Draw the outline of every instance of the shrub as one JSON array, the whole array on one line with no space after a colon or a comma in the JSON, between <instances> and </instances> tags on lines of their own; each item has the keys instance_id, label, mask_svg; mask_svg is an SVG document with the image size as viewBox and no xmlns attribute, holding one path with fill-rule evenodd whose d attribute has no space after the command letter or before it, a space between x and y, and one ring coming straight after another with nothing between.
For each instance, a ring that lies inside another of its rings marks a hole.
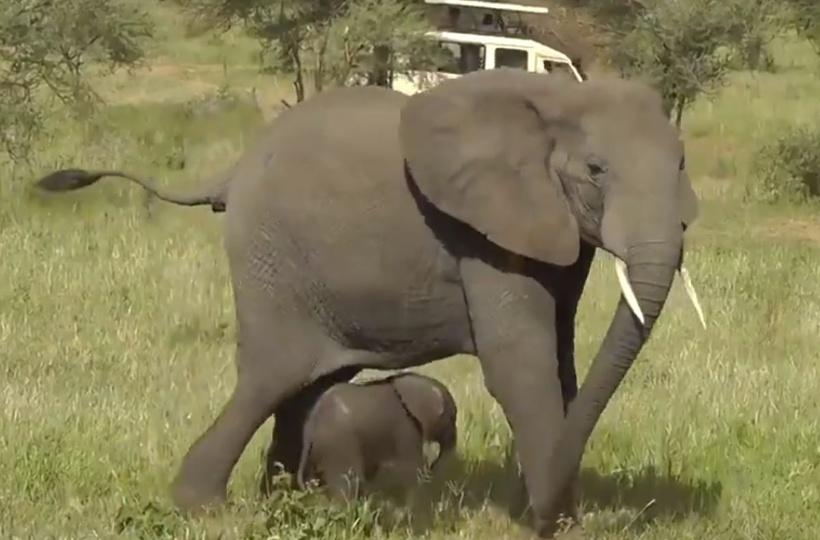
<instances>
[{"instance_id":1,"label":"shrub","mask_svg":"<svg viewBox=\"0 0 820 540\"><path fill-rule=\"evenodd\" d=\"M88 106L96 102L97 97L87 75L87 69L92 63L112 68L135 65L144 55L143 46L152 35L151 22L137 0L65 0L57 3L46 0L14 0L0 2L0 158L7 156L17 163L26 159L42 128L45 118L44 97L54 98L65 104Z\"/></svg>"},{"instance_id":2,"label":"shrub","mask_svg":"<svg viewBox=\"0 0 820 540\"><path fill-rule=\"evenodd\" d=\"M796 201L811 198L820 197L820 129L815 122L805 124L790 126L775 137L763 143L756 154L753 165L756 179L749 194L753 198L767 202L786 200Z\"/></svg>"}]
</instances>

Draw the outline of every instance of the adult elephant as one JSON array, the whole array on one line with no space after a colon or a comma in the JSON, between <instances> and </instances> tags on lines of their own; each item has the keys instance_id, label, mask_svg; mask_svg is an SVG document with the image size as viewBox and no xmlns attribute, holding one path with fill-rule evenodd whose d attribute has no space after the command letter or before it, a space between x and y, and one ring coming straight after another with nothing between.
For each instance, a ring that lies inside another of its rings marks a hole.
<instances>
[{"instance_id":1,"label":"adult elephant","mask_svg":"<svg viewBox=\"0 0 820 540\"><path fill-rule=\"evenodd\" d=\"M461 352L478 356L488 390L500 404L511 426L537 530L544 536L552 535L557 511L576 478L586 441L605 407L643 345L664 304L676 271L682 268L684 230L696 218L697 202L684 168L683 148L656 92L637 82L614 79L578 83L517 70L502 69L472 73L412 97L384 88L364 87L329 90L282 113L212 191L189 196L160 195L167 200L226 208L225 239L238 318L237 381L233 394L213 424L191 447L173 484L175 504L189 511L224 500L229 475L253 433L273 413L281 437L293 431L300 397L338 380L350 379L361 368L391 369L417 366ZM573 353L575 313L596 247L615 254L622 295L609 329L581 389L577 392ZM88 172L74 169L54 172L38 182L42 188L58 191L88 185L104 175L121 175L148 186L144 179L118 172Z\"/></svg>"}]
</instances>

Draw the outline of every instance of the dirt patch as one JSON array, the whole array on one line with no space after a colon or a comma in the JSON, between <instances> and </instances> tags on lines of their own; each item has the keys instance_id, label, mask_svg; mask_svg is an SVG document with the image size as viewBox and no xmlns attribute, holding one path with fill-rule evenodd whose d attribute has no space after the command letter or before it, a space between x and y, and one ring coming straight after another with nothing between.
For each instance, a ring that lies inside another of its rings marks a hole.
<instances>
[{"instance_id":1,"label":"dirt patch","mask_svg":"<svg viewBox=\"0 0 820 540\"><path fill-rule=\"evenodd\" d=\"M809 242L820 245L820 215L816 218L784 218L772 219L768 221L760 228L762 233L770 237L784 238Z\"/></svg>"}]
</instances>

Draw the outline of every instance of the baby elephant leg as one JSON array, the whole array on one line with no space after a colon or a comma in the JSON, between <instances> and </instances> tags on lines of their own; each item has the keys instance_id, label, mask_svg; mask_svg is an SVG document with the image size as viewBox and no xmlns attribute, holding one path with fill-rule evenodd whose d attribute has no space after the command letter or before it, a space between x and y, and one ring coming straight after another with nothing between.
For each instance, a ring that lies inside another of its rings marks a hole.
<instances>
[{"instance_id":1,"label":"baby elephant leg","mask_svg":"<svg viewBox=\"0 0 820 540\"><path fill-rule=\"evenodd\" d=\"M424 471L424 457L422 453L406 452L404 456L399 456L397 460L391 463L389 467L386 471L389 479L387 484L388 494L406 504L412 502L417 488L421 482Z\"/></svg>"},{"instance_id":2,"label":"baby elephant leg","mask_svg":"<svg viewBox=\"0 0 820 540\"><path fill-rule=\"evenodd\" d=\"M358 498L361 494L362 485L366 479L363 459L358 449L339 445L323 455L317 465L319 475L322 479L332 497L338 498L349 501Z\"/></svg>"},{"instance_id":3,"label":"baby elephant leg","mask_svg":"<svg viewBox=\"0 0 820 540\"><path fill-rule=\"evenodd\" d=\"M374 484L378 491L403 504L411 502L425 471L425 457L423 451L422 434L408 421L404 429L399 429L395 455L379 463L376 471ZM399 418L396 423L399 427L402 423Z\"/></svg>"},{"instance_id":4,"label":"baby elephant leg","mask_svg":"<svg viewBox=\"0 0 820 540\"><path fill-rule=\"evenodd\" d=\"M313 382L312 384L281 404L275 413L275 423L266 456L266 469L262 477L259 488L262 495L269 496L273 486L273 479L280 471L295 476L298 470L299 462L303 449L303 438L304 426L310 411L327 389L340 382L347 382L355 376L360 369L356 367L347 367L338 370Z\"/></svg>"}]
</instances>

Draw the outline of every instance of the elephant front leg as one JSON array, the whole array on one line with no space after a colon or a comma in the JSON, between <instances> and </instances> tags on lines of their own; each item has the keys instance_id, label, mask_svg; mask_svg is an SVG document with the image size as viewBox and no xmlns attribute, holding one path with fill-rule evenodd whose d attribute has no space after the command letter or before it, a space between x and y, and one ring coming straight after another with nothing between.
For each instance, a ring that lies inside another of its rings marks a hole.
<instances>
[{"instance_id":1,"label":"elephant front leg","mask_svg":"<svg viewBox=\"0 0 820 540\"><path fill-rule=\"evenodd\" d=\"M534 516L536 529L543 537L550 537L557 529L558 508L548 508L546 498L548 487L556 474L547 467L564 418L563 396L558 369L555 302L551 294L535 280L529 277L501 271L475 259L465 259L460 263L476 345L487 389L500 404L512 430L526 489Z\"/></svg>"},{"instance_id":2,"label":"elephant front leg","mask_svg":"<svg viewBox=\"0 0 820 540\"><path fill-rule=\"evenodd\" d=\"M561 388L562 400L564 416L566 416L570 405L577 395L578 389L574 350L575 308L577 304L577 300L571 307L559 304L556 310L556 317L558 369ZM580 525L580 517L579 510L581 495L580 469L575 474L562 499L564 503L559 511Z\"/></svg>"},{"instance_id":3,"label":"elephant front leg","mask_svg":"<svg viewBox=\"0 0 820 540\"><path fill-rule=\"evenodd\" d=\"M575 357L575 331L577 307L590 271L596 248L588 244L582 243L578 260L574 265L562 271L559 289L562 293L556 300L556 325L559 372L565 416L578 391ZM580 524L579 508L581 495L580 469L576 474L563 499L566 503L561 511Z\"/></svg>"},{"instance_id":4,"label":"elephant front leg","mask_svg":"<svg viewBox=\"0 0 820 540\"><path fill-rule=\"evenodd\" d=\"M564 403L565 414L578 392L578 388L575 361L575 330L577 307L590 271L596 248L588 244L582 242L578 259L574 265L561 271L557 280L558 286L553 282L552 287L560 292L556 299L556 322L557 348L562 395ZM546 286L544 277L541 281Z\"/></svg>"}]
</instances>

